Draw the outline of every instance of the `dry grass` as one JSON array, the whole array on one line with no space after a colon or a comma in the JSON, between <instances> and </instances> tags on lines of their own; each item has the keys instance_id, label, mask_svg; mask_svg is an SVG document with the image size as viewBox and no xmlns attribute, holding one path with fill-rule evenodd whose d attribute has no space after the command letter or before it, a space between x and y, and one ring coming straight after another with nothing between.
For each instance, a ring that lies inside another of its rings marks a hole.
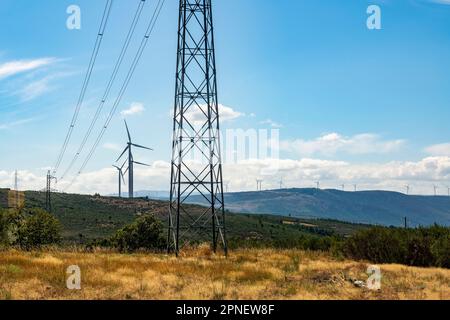
<instances>
[{"instance_id":1,"label":"dry grass","mask_svg":"<svg viewBox=\"0 0 450 320\"><path fill-rule=\"evenodd\" d=\"M408 267L397 265L380 265L382 272L382 287L380 291L372 291L354 286L353 280L367 280L366 268L369 264L351 261L338 261L323 253L288 250L243 250L233 251L227 259L211 254L208 248L204 247L186 253L180 258L159 254L146 254L124 255L106 252L96 252L92 253L51 251L26 253L12 250L0 253L0 299L414 299L450 299L450 270L432 268L428 269ZM66 268L71 265L78 265L82 272L82 289L73 291L66 288Z\"/></svg>"}]
</instances>

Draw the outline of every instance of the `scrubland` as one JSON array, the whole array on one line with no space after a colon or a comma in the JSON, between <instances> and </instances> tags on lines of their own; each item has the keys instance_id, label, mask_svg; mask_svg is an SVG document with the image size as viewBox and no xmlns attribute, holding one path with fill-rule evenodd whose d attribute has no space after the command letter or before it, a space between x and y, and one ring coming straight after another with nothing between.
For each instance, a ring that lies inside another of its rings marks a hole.
<instances>
[{"instance_id":1,"label":"scrubland","mask_svg":"<svg viewBox=\"0 0 450 320\"><path fill-rule=\"evenodd\" d=\"M241 249L230 252L228 258L212 254L207 246L194 249L188 249L178 258L170 255L150 253L126 254L104 251L83 252L75 250L52 250L28 252L16 250L0 251L0 299L148 299L152 300L167 299L308 299L443 299L450 300L450 269L408 267L394 264L381 264L381 290L370 290L363 285L369 276L366 272L370 263L334 258L327 253L296 250L252 249ZM66 270L70 265L78 265L81 271L81 290L69 290L66 286L67 277Z\"/></svg>"}]
</instances>

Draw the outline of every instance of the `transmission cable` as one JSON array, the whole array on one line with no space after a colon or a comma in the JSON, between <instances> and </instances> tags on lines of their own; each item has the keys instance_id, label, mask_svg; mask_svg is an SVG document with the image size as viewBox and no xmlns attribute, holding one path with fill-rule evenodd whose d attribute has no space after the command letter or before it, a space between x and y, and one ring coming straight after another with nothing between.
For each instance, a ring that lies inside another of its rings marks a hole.
<instances>
[{"instance_id":1,"label":"transmission cable","mask_svg":"<svg viewBox=\"0 0 450 320\"><path fill-rule=\"evenodd\" d=\"M101 113L110 93L112 87L115 81L131 41L135 32L136 26L137 26L146 1L147 0L139 0L139 4L126 37L121 51L109 80L102 98L97 108L96 112L86 133L75 155L67 168L62 175L59 180L63 180L68 173L76 162L83 150Z\"/></svg>"},{"instance_id":2,"label":"transmission cable","mask_svg":"<svg viewBox=\"0 0 450 320\"><path fill-rule=\"evenodd\" d=\"M82 165L76 176L72 180L70 184L65 188L65 190L69 189L83 171L92 157L99 144L109 125L123 97L135 71L138 64L147 45L156 23L158 19L162 9L165 3L165 0L159 0L155 8L152 16L147 28L144 36L137 51L123 84L115 101L105 122L105 123L100 132L88 155Z\"/></svg>"},{"instance_id":3,"label":"transmission cable","mask_svg":"<svg viewBox=\"0 0 450 320\"><path fill-rule=\"evenodd\" d=\"M106 28L110 16L113 0L107 0L106 3L101 22L92 54L90 60L88 67L82 86L81 90L71 122L62 147L56 162L53 170L53 174L55 175L63 159L64 155L66 151L78 118L80 109L83 103L85 96L91 77L98 55Z\"/></svg>"}]
</instances>

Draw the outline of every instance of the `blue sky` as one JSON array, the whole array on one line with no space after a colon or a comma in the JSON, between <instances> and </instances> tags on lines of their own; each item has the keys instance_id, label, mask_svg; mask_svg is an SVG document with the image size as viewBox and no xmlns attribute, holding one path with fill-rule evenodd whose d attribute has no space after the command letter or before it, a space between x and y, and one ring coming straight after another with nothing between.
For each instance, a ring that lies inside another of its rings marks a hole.
<instances>
[{"instance_id":1,"label":"blue sky","mask_svg":"<svg viewBox=\"0 0 450 320\"><path fill-rule=\"evenodd\" d=\"M447 193L446 185L450 183L450 80L450 1L412 0L381 1L295 0L272 1L260 0L214 0L214 8L220 103L226 106L230 117L224 116L223 128L262 129L280 129L282 172L266 179L266 188L275 187L282 176L286 186L309 186L319 179L324 187L336 188L341 184L358 184L363 189L385 189L403 191L405 184L413 185L416 193L430 194L433 185L439 185L441 193ZM12 173L17 168L21 174L23 188L39 188L44 182L45 169L54 164L72 116L95 39L105 1L2 0L0 38L0 186L10 187L12 183ZM135 158L153 164L152 169L139 169L136 189L167 189L167 163L170 159L171 120L170 113L173 103L178 0L168 0L147 48L116 115L86 171L72 191L81 192L114 192L115 172L109 168L126 139L121 112L125 114L136 142L153 147L155 152L137 152ZM138 3L134 0L115 0L101 50L78 122L61 169L63 171L77 148L101 97ZM99 131L139 42L156 1L147 1L140 24L121 73L94 133ZM230 166L228 175L232 190L251 190L259 173L247 169L263 166L263 161ZM382 30L368 30L366 8L372 4L381 6ZM73 3L81 7L81 30L66 29L67 7ZM125 111L134 106L135 113ZM72 173L82 164L77 162Z\"/></svg>"}]
</instances>

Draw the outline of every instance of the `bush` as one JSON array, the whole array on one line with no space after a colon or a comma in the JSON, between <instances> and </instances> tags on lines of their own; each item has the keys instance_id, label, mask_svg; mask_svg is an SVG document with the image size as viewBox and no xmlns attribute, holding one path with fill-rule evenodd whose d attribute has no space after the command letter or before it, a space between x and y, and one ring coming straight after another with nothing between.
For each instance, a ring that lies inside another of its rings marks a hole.
<instances>
[{"instance_id":1,"label":"bush","mask_svg":"<svg viewBox=\"0 0 450 320\"><path fill-rule=\"evenodd\" d=\"M24 219L24 217L20 210L11 209L5 210L0 210L0 246L6 247L17 244L18 238L19 228Z\"/></svg>"},{"instance_id":2,"label":"bush","mask_svg":"<svg viewBox=\"0 0 450 320\"><path fill-rule=\"evenodd\" d=\"M406 229L376 227L360 231L345 241L340 249L344 256L354 259L359 259L368 260L375 263L397 263L414 266L428 267L430 266L445 267L450 268L450 228L442 227L436 225L428 228Z\"/></svg>"},{"instance_id":3,"label":"bush","mask_svg":"<svg viewBox=\"0 0 450 320\"><path fill-rule=\"evenodd\" d=\"M148 250L160 250L164 248L166 244L166 242L163 236L163 227L160 221L155 218L154 215L145 215L140 217L133 223L119 230L111 240L112 246L117 248L122 252L133 252L141 249Z\"/></svg>"},{"instance_id":4,"label":"bush","mask_svg":"<svg viewBox=\"0 0 450 320\"><path fill-rule=\"evenodd\" d=\"M52 215L41 209L35 209L28 212L27 216L20 222L18 229L18 236L16 242L21 248L28 249L39 248L42 246L59 243L61 239L61 226L58 220Z\"/></svg>"}]
</instances>

